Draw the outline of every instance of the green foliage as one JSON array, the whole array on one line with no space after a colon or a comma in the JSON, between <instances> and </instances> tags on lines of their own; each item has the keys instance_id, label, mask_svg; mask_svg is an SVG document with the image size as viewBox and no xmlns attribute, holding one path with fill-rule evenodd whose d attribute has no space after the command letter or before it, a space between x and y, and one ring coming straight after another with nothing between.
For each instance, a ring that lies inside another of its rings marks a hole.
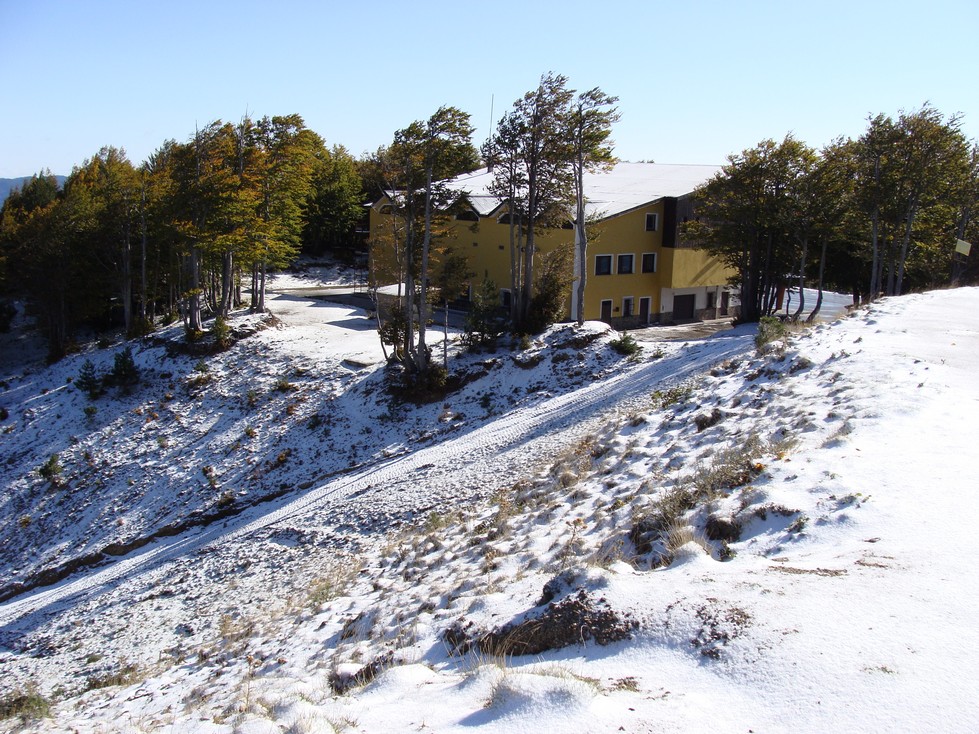
<instances>
[{"instance_id":1,"label":"green foliage","mask_svg":"<svg viewBox=\"0 0 979 734\"><path fill-rule=\"evenodd\" d=\"M631 335L632 334L624 333L617 338L609 342L609 346L618 353L627 356L632 356L638 354L642 348Z\"/></svg>"},{"instance_id":2,"label":"green foliage","mask_svg":"<svg viewBox=\"0 0 979 734\"><path fill-rule=\"evenodd\" d=\"M299 388L284 377L277 380L275 386L275 390L281 392L290 392L294 391Z\"/></svg>"},{"instance_id":3,"label":"green foliage","mask_svg":"<svg viewBox=\"0 0 979 734\"><path fill-rule=\"evenodd\" d=\"M225 318L219 315L215 319L211 331L217 348L221 350L226 350L232 345L231 330Z\"/></svg>"},{"instance_id":4,"label":"green foliage","mask_svg":"<svg viewBox=\"0 0 979 734\"><path fill-rule=\"evenodd\" d=\"M140 378L140 374L132 353L132 348L128 346L115 355L113 368L107 377L109 383L120 387L124 389L128 389L137 384Z\"/></svg>"},{"instance_id":5,"label":"green foliage","mask_svg":"<svg viewBox=\"0 0 979 734\"><path fill-rule=\"evenodd\" d=\"M730 159L720 174L696 191L699 217L680 230L685 238L703 243L712 253L737 270L741 287L742 321L755 321L774 312L777 290L784 285L806 286L807 278L873 298L882 293L890 295L948 283L954 242L969 230L979 188L979 159L962 132L960 116L945 117L927 104L916 112L902 112L896 120L882 114L869 119L867 131L857 140L836 140L819 154L789 135L780 144L768 139Z\"/></svg>"},{"instance_id":6,"label":"green foliage","mask_svg":"<svg viewBox=\"0 0 979 734\"><path fill-rule=\"evenodd\" d=\"M514 319L521 329L537 332L553 321L549 295L535 303L537 255L536 234L542 227L559 225L567 219L567 203L572 200L573 171L571 167L572 149L567 119L574 92L567 88L567 77L549 72L541 77L538 87L514 102L512 109L501 118L492 139L484 149L484 156L493 166L494 178L489 191L506 204L509 214L511 245L515 246L516 262L512 263L511 281L515 307Z\"/></svg>"},{"instance_id":7,"label":"green foliage","mask_svg":"<svg viewBox=\"0 0 979 734\"><path fill-rule=\"evenodd\" d=\"M520 325L522 329L532 333L540 333L565 316L572 282L573 250L570 245L564 245L546 253L540 257L535 276L536 284L531 302L525 318Z\"/></svg>"},{"instance_id":8,"label":"green foliage","mask_svg":"<svg viewBox=\"0 0 979 734\"><path fill-rule=\"evenodd\" d=\"M103 388L102 379L96 372L94 364L91 360L86 359L83 363L78 375L75 379L73 383L77 389L85 393L90 399L94 400L98 398L102 393Z\"/></svg>"},{"instance_id":9,"label":"green foliage","mask_svg":"<svg viewBox=\"0 0 979 734\"><path fill-rule=\"evenodd\" d=\"M0 698L0 721L17 717L25 724L33 720L48 717L50 713L50 702L39 693L34 684L28 686L26 690L13 690Z\"/></svg>"},{"instance_id":10,"label":"green foliage","mask_svg":"<svg viewBox=\"0 0 979 734\"><path fill-rule=\"evenodd\" d=\"M391 310L382 321L379 330L379 336L383 344L389 345L394 348L394 357L397 362L405 347L406 330L408 326L408 318L404 307L399 307Z\"/></svg>"},{"instance_id":11,"label":"green foliage","mask_svg":"<svg viewBox=\"0 0 979 734\"><path fill-rule=\"evenodd\" d=\"M330 247L335 250L348 246L351 233L363 215L362 182L355 158L342 146L335 146L328 151L325 147L316 153L313 167L312 188L306 207L306 214L302 237L304 249L318 255Z\"/></svg>"},{"instance_id":12,"label":"green foliage","mask_svg":"<svg viewBox=\"0 0 979 734\"><path fill-rule=\"evenodd\" d=\"M759 351L763 351L768 344L778 341L784 340L788 335L788 330L786 324L781 320L775 317L767 316L760 319L755 339L755 346Z\"/></svg>"},{"instance_id":13,"label":"green foliage","mask_svg":"<svg viewBox=\"0 0 979 734\"><path fill-rule=\"evenodd\" d=\"M396 277L405 284L403 336L389 333L385 337L395 344L394 359L407 366L409 375L421 375L427 371L431 356L426 339L430 285L435 275L433 263L442 233L444 214L460 193L451 187L451 178L478 167L478 154L471 142L473 129L468 115L456 108L443 106L425 121L416 121L395 133L393 142L388 148L379 150L376 157L376 169L384 175L395 230L392 241L374 241L372 263L376 271L379 260L396 259L400 271ZM382 248L390 245L396 252L386 259ZM375 272L372 276L375 283L379 278Z\"/></svg>"},{"instance_id":14,"label":"green foliage","mask_svg":"<svg viewBox=\"0 0 979 734\"><path fill-rule=\"evenodd\" d=\"M654 391L652 398L652 404L655 409L664 409L673 405L688 401L694 390L694 384L689 382L685 382L676 385Z\"/></svg>"},{"instance_id":15,"label":"green foliage","mask_svg":"<svg viewBox=\"0 0 979 734\"><path fill-rule=\"evenodd\" d=\"M38 473L44 478L53 483L57 481L63 471L58 454L52 454L46 462L38 469Z\"/></svg>"},{"instance_id":16,"label":"green foliage","mask_svg":"<svg viewBox=\"0 0 979 734\"><path fill-rule=\"evenodd\" d=\"M470 310L466 317L463 341L470 347L475 348L495 345L496 341L506 330L507 319L499 302L498 291L495 284L490 279L484 279L474 294Z\"/></svg>"}]
</instances>

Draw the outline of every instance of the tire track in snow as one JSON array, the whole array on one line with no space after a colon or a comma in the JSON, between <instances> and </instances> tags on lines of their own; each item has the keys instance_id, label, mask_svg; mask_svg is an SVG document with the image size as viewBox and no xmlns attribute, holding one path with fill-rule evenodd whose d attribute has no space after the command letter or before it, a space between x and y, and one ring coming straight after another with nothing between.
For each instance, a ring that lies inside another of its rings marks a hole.
<instances>
[{"instance_id":1,"label":"tire track in snow","mask_svg":"<svg viewBox=\"0 0 979 734\"><path fill-rule=\"evenodd\" d=\"M0 604L0 634L6 637L19 631L20 625L33 626L28 617L41 612L46 617L76 601L88 599L119 584L157 573L163 565L195 554L210 546L242 541L259 531L276 525L309 521L313 513L331 515L335 527L349 499L369 496L377 511L406 508L403 485L420 505L445 498L439 492L448 488L470 487L467 500L511 484L514 475L540 464L539 447L545 444L556 452L572 445L608 420L611 413L646 406L655 388L679 383L703 373L714 365L753 349L753 331L733 330L700 342L693 342L673 356L625 369L621 374L504 415L473 430L331 480L292 499L280 499L244 510L241 514L205 528L195 528L176 536L161 538L101 568L81 573L49 587L29 592Z\"/></svg>"}]
</instances>

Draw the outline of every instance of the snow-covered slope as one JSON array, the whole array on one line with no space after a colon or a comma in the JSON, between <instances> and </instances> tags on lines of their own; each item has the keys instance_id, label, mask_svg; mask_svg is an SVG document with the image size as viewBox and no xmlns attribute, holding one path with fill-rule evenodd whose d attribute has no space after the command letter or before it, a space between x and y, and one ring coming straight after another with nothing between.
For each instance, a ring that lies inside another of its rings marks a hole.
<instances>
[{"instance_id":1,"label":"snow-covered slope","mask_svg":"<svg viewBox=\"0 0 979 734\"><path fill-rule=\"evenodd\" d=\"M0 693L3 702L52 701L51 718L30 721L31 730L128 731L677 731L978 730L979 719L970 703L979 635L971 621L979 593L968 552L976 500L971 479L979 354L979 290L963 289L885 300L842 321L815 327L756 353L753 328L741 327L695 342L646 343L637 359L617 355L601 325L556 328L524 349L454 358L465 385L434 405L402 406L385 394L380 351L361 312L282 296L272 306L281 324L256 332L200 369L195 358L167 355L165 343L145 343L136 350L144 381L131 395L100 397L94 417L83 412L89 401L69 383L86 357L107 370L118 347L90 351L51 368L4 376L0 449L4 464L0 572L3 588L36 587L0 603ZM63 469L54 483L35 471L56 452ZM82 566L53 585L43 570L69 567Z\"/></svg>"}]
</instances>

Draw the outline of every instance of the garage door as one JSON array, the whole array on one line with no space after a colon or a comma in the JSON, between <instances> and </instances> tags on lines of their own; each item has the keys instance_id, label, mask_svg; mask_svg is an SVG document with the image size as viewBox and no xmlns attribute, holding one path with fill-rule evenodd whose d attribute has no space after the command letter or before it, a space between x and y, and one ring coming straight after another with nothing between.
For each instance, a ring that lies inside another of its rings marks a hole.
<instances>
[{"instance_id":1,"label":"garage door","mask_svg":"<svg viewBox=\"0 0 979 734\"><path fill-rule=\"evenodd\" d=\"M695 307L695 294L681 295L674 296L673 307L673 315L674 321L688 321L694 319Z\"/></svg>"}]
</instances>

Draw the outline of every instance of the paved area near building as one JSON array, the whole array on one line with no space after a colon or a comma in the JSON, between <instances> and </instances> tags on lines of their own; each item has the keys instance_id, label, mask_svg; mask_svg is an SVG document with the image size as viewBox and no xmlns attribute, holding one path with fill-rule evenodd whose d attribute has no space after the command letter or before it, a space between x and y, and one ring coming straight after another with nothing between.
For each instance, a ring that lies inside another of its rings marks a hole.
<instances>
[{"instance_id":1,"label":"paved area near building","mask_svg":"<svg viewBox=\"0 0 979 734\"><path fill-rule=\"evenodd\" d=\"M636 340L642 342L649 342L679 340L693 340L707 337L719 331L733 328L733 322L731 318L713 320L677 325L660 325L631 330L627 332Z\"/></svg>"}]
</instances>

